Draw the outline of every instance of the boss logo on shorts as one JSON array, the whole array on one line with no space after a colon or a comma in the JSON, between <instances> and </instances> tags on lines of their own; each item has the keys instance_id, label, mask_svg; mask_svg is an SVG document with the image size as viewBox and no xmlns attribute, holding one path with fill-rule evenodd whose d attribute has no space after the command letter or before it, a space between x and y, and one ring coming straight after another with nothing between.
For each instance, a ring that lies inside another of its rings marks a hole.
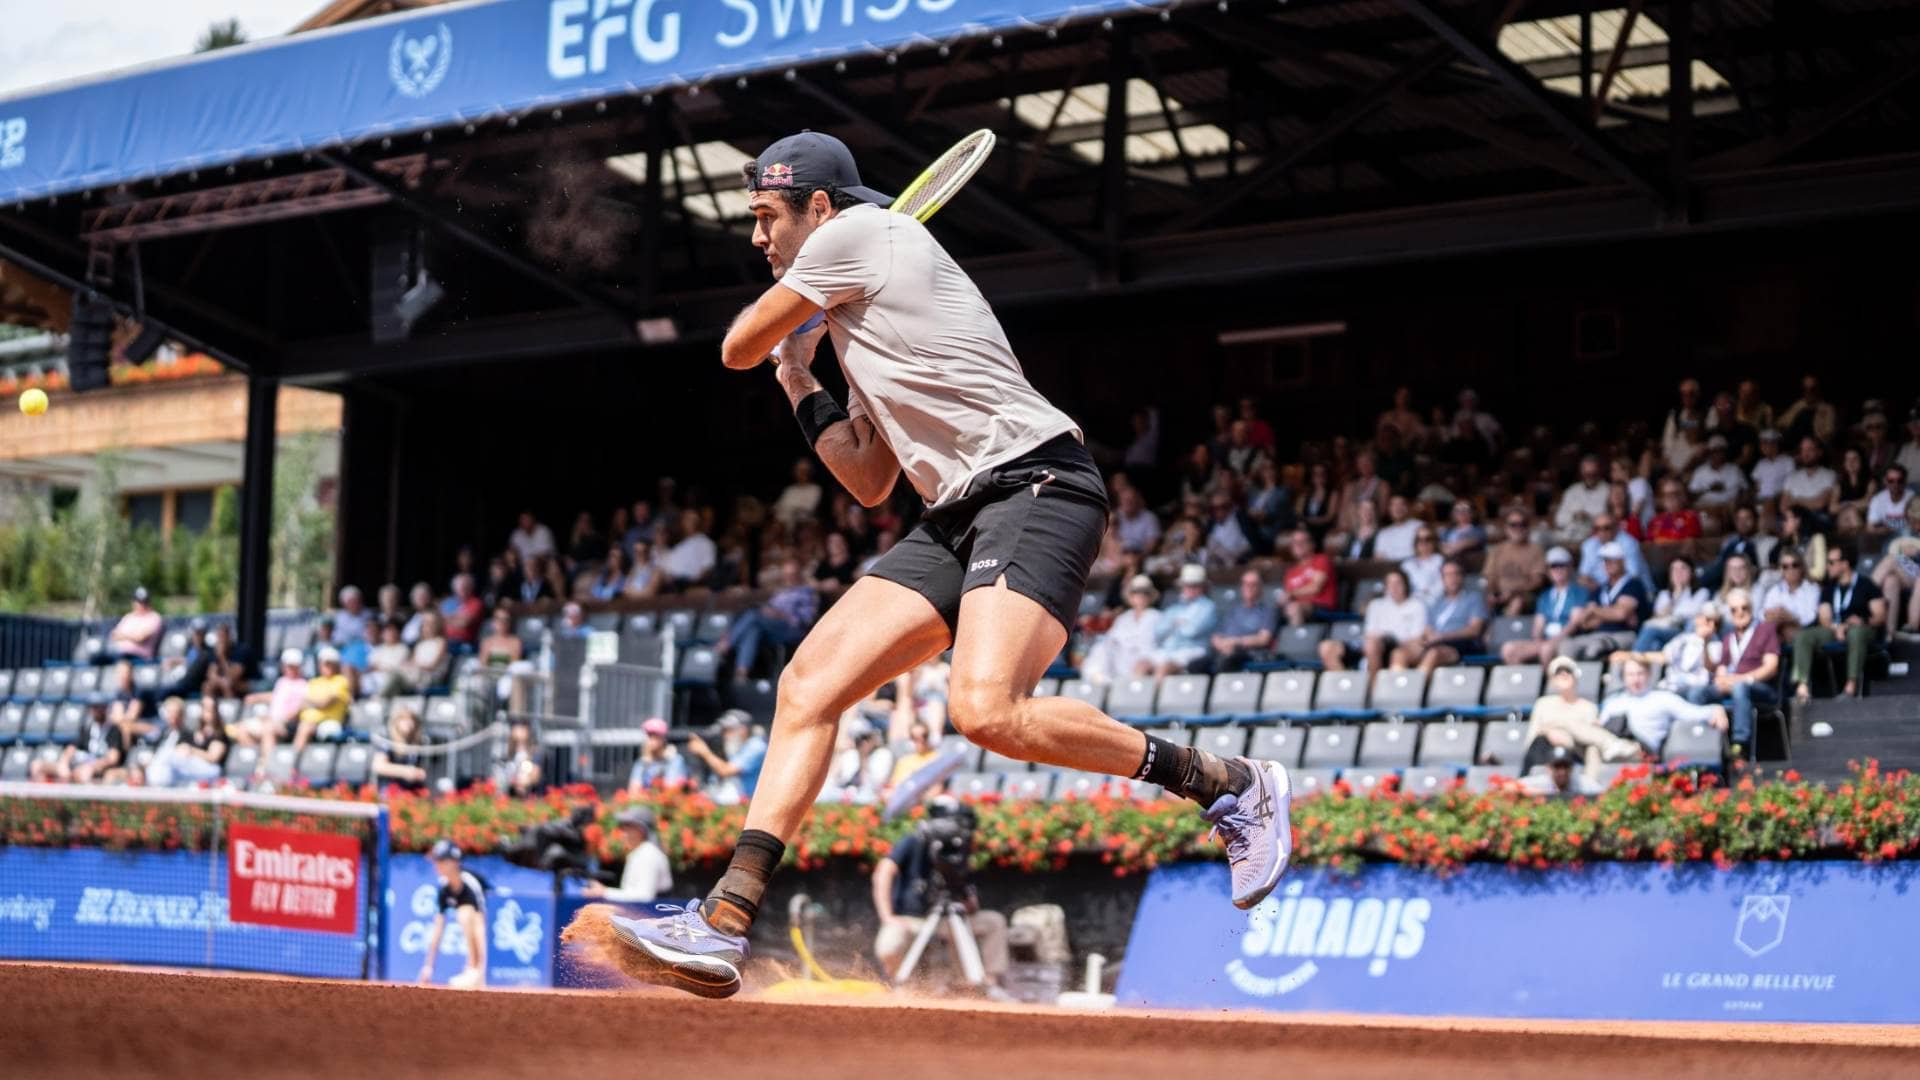
<instances>
[{"instance_id":1,"label":"boss logo on shorts","mask_svg":"<svg viewBox=\"0 0 1920 1080\"><path fill-rule=\"evenodd\" d=\"M998 558L988 558L974 561L969 565L968 572L970 573L995 568L1000 564Z\"/></svg>"}]
</instances>

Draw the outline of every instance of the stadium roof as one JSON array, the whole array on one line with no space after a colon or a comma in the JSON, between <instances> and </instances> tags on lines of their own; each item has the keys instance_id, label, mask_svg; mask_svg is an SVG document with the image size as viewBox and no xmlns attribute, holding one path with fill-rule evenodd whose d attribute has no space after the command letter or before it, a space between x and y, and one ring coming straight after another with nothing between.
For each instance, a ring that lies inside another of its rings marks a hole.
<instances>
[{"instance_id":1,"label":"stadium roof","mask_svg":"<svg viewBox=\"0 0 1920 1080\"><path fill-rule=\"evenodd\" d=\"M777 136L805 126L834 131L851 143L872 186L896 189L962 132L990 126L1002 136L994 161L933 226L997 299L1032 299L1482 251L1759 227L1853 215L1911 215L1920 193L1920 0L1611 0L1338 0L1068 3L1063 0L863 1L853 11L901 10L900 21L834 22L841 5L805 0L683 7L679 52L657 63L638 58L631 27L594 20L589 0L473 0L411 10L0 103L0 137L10 116L27 116L25 173L0 168L0 249L69 281L118 264L104 291L131 303L124 252L139 243L150 312L246 361L302 379L379 366L519 355L627 341L639 317L675 317L682 332L716 325L765 279L742 223L737 164ZM375 347L367 335L373 239L417 227L430 237L428 261L449 295L419 324L432 338ZM90 122L66 136L74 103L134 101L140 124ZM310 25L413 4L338 0ZM714 45L748 26L727 20L751 5L758 37L736 52ZM639 46L668 36L658 8ZM807 11L827 12L816 33L803 31ZM151 148L160 128L189 138Z\"/></svg>"}]
</instances>

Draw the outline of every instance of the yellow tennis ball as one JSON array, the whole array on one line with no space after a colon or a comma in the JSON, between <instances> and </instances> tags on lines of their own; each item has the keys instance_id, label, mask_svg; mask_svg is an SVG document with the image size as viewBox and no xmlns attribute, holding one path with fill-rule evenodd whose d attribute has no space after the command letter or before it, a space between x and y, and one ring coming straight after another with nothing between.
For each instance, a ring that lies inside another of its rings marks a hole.
<instances>
[{"instance_id":1,"label":"yellow tennis ball","mask_svg":"<svg viewBox=\"0 0 1920 1080\"><path fill-rule=\"evenodd\" d=\"M48 396L43 390L36 388L31 388L22 393L19 399L19 409L25 414L31 416L37 416L46 412L49 404Z\"/></svg>"}]
</instances>

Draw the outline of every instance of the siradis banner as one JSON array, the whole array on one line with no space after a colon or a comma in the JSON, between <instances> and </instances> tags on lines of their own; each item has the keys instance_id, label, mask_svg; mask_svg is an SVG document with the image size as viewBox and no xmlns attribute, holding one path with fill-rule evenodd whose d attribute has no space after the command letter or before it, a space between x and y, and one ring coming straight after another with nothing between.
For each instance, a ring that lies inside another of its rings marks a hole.
<instances>
[{"instance_id":1,"label":"siradis banner","mask_svg":"<svg viewBox=\"0 0 1920 1080\"><path fill-rule=\"evenodd\" d=\"M236 824L230 828L227 860L229 911L231 921L346 934L354 934L360 903L360 843L355 837L307 832L292 829Z\"/></svg>"},{"instance_id":2,"label":"siradis banner","mask_svg":"<svg viewBox=\"0 0 1920 1080\"><path fill-rule=\"evenodd\" d=\"M1288 874L1271 896L1248 912L1231 907L1228 869L1222 864L1186 864L1154 871L1138 910L1116 996L1122 1005L1570 1019L1657 1019L1920 1023L1920 994L1912 993L1912 973L1920 967L1920 937L1911 928L1920 863L1798 862L1712 867L1606 863L1547 872L1473 865L1445 877L1401 866L1370 866L1351 876L1307 869Z\"/></svg>"},{"instance_id":3,"label":"siradis banner","mask_svg":"<svg viewBox=\"0 0 1920 1080\"><path fill-rule=\"evenodd\" d=\"M470 0L227 49L0 99L0 204L450 125L492 120L543 109L985 34L1034 30L1101 15L1166 9L1178 0Z\"/></svg>"}]
</instances>

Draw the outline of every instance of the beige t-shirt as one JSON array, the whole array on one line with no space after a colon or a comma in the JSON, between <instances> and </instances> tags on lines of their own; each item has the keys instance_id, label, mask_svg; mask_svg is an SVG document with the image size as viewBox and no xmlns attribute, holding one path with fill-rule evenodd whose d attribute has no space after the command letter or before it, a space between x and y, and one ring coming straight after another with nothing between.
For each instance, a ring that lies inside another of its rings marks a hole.
<instances>
[{"instance_id":1,"label":"beige t-shirt","mask_svg":"<svg viewBox=\"0 0 1920 1080\"><path fill-rule=\"evenodd\" d=\"M780 282L827 311L827 325L851 390L849 416L869 415L910 481L929 506L960 497L972 476L1009 461L1064 433L1081 434L1073 420L1045 400L1028 382L992 310L973 282L919 221L866 204L839 212L810 236Z\"/></svg>"}]
</instances>

